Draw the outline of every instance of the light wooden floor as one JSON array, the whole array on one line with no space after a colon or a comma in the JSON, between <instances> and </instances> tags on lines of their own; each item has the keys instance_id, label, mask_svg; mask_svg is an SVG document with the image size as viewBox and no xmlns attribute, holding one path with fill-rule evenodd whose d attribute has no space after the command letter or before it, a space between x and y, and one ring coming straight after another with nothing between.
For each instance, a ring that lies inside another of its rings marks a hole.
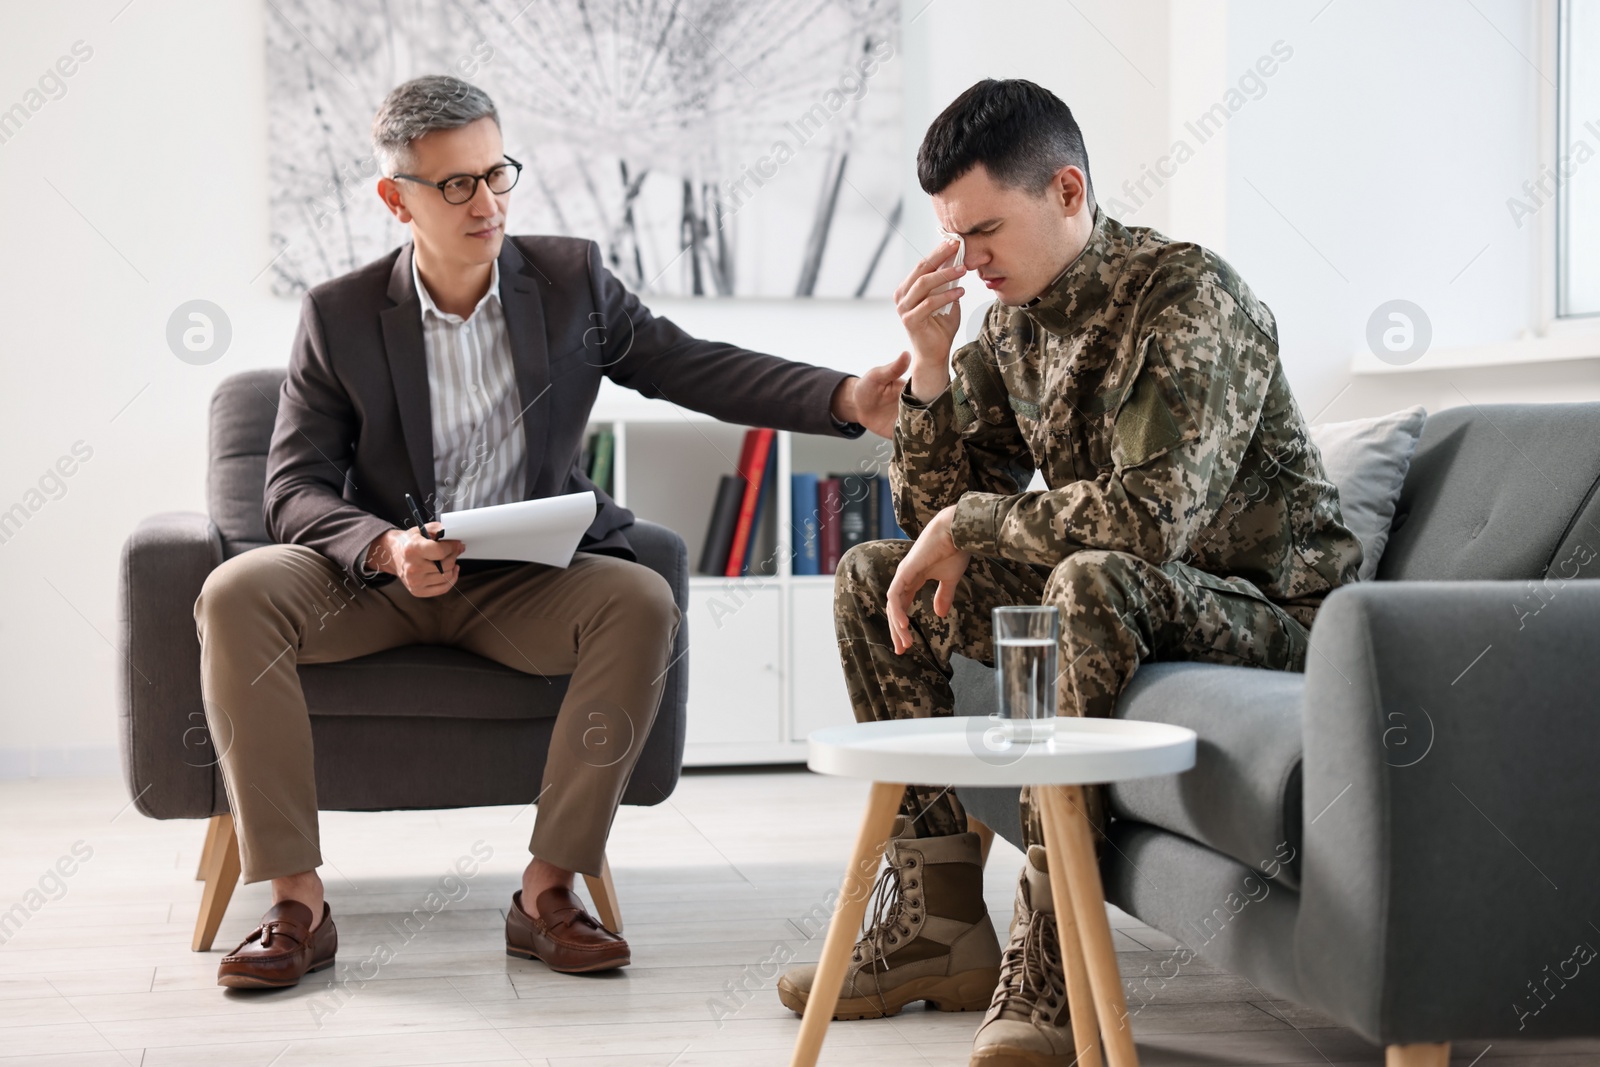
<instances>
[{"instance_id":1,"label":"light wooden floor","mask_svg":"<svg viewBox=\"0 0 1600 1067\"><path fill-rule=\"evenodd\" d=\"M795 772L688 775L668 804L619 813L610 852L635 964L609 976L565 977L503 954L503 913L524 862L534 813L510 808L323 816L324 874L342 942L338 965L291 990L267 993L226 992L215 985L216 960L251 929L268 902L264 886L240 887L211 954L188 951L201 885L193 880L204 823L149 821L132 810L119 780L0 782L0 913L12 906L77 842L93 853L0 949L0 1056L5 1063L110 1065L227 1064L231 1067L461 1063L535 1065L784 1065L799 1019L780 1005L772 988L786 960L814 961L822 940L803 920L837 885L865 796L865 784ZM1134 1024L1144 1064L1378 1064L1382 1054L1354 1035L1294 1006L1267 1002L1244 980L1197 965L1139 1013ZM942 1014L917 1008L894 1019L834 1024L823 1055L826 1063L964 1065L980 1013ZM1537 1044L1459 1044L1453 1063L1501 1067L1527 1060L1547 1065L1600 1062L1600 1042ZM479 840L494 851L488 863L410 938L390 925L424 904L441 875ZM1164 957L1171 940L1114 910L1115 937L1125 972ZM985 884L997 929L1008 924L1020 855L997 839ZM381 941L399 952L380 966L373 957Z\"/></svg>"}]
</instances>

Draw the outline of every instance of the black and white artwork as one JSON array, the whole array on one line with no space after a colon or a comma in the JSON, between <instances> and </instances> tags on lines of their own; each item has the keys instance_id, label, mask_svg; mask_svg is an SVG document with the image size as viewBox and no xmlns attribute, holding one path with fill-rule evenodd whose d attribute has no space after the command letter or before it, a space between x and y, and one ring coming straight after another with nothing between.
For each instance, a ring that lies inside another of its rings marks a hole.
<instances>
[{"instance_id":1,"label":"black and white artwork","mask_svg":"<svg viewBox=\"0 0 1600 1067\"><path fill-rule=\"evenodd\" d=\"M498 107L506 153L525 164L521 180L511 194L507 232L564 234L594 238L611 270L640 295L873 297L892 293L901 263L899 225L905 186L898 0L486 0L434 3L369 0L267 0L266 22L273 291L288 297L372 261L410 238L373 192L378 176L370 142L371 117L392 87L421 74L451 73L484 88Z\"/></svg>"}]
</instances>

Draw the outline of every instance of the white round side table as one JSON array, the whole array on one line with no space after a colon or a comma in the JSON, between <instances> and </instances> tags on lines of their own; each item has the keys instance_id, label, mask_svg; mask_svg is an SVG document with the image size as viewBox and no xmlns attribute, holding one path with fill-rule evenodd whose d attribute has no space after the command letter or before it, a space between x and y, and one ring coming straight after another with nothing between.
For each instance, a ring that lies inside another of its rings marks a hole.
<instances>
[{"instance_id":1,"label":"white round side table","mask_svg":"<svg viewBox=\"0 0 1600 1067\"><path fill-rule=\"evenodd\" d=\"M907 783L960 786L1033 786L1044 831L1078 1065L1099 1067L1101 1038L1111 1067L1136 1067L1138 1061L1116 962L1089 822L1084 813L1081 786L1185 771L1195 764L1196 733L1188 728L1132 720L1058 717L1051 741L1013 744L1000 738L996 720L985 716L876 721L826 728L810 734L808 766L816 772L873 781L866 812L828 930L791 1062L794 1067L814 1067L842 988L848 960Z\"/></svg>"}]
</instances>

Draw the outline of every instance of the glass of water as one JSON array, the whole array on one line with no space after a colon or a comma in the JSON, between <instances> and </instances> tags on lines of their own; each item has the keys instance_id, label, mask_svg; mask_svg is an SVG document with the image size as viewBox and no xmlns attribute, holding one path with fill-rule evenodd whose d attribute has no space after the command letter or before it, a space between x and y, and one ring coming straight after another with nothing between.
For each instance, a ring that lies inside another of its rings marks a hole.
<instances>
[{"instance_id":1,"label":"glass of water","mask_svg":"<svg viewBox=\"0 0 1600 1067\"><path fill-rule=\"evenodd\" d=\"M1056 712L1059 612L1056 606L1008 606L993 608L993 621L999 725L1002 736L1012 741L1027 742L1048 740L1053 736Z\"/></svg>"}]
</instances>

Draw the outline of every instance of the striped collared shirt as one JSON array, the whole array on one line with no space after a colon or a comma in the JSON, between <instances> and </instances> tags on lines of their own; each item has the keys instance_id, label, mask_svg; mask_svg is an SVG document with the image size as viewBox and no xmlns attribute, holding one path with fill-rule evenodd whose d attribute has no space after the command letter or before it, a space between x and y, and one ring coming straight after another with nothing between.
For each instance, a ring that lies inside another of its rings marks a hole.
<instances>
[{"instance_id":1,"label":"striped collared shirt","mask_svg":"<svg viewBox=\"0 0 1600 1067\"><path fill-rule=\"evenodd\" d=\"M440 310L420 278L413 253L411 272L420 301L431 410L436 499L432 510L437 513L523 500L526 457L518 388L504 311L500 301L498 260L493 262L488 290L467 318Z\"/></svg>"}]
</instances>

